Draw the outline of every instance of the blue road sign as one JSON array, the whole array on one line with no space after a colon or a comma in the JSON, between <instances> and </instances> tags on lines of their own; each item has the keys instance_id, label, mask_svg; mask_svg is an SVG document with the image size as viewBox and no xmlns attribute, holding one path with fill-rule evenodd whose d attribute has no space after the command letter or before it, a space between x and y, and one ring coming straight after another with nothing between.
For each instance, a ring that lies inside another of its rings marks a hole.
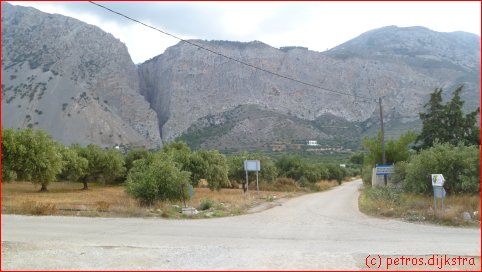
<instances>
[{"instance_id":1,"label":"blue road sign","mask_svg":"<svg viewBox=\"0 0 482 272\"><path fill-rule=\"evenodd\" d=\"M377 164L376 167L376 175L381 176L385 176L392 175L394 172L394 165L392 164Z\"/></svg>"}]
</instances>

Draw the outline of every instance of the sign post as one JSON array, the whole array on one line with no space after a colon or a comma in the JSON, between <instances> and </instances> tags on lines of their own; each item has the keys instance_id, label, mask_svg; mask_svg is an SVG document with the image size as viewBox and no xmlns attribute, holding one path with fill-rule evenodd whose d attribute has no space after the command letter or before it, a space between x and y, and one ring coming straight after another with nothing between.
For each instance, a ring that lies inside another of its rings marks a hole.
<instances>
[{"instance_id":1,"label":"sign post","mask_svg":"<svg viewBox=\"0 0 482 272\"><path fill-rule=\"evenodd\" d=\"M249 185L248 187L249 184L248 183L249 178L248 180L248 172L245 168L246 176L246 181L243 185L243 191L246 193L248 189Z\"/></svg>"},{"instance_id":2,"label":"sign post","mask_svg":"<svg viewBox=\"0 0 482 272\"><path fill-rule=\"evenodd\" d=\"M194 208L192 206L192 198L194 193L194 189L192 185L190 184L187 185L188 192L189 198L190 207L188 207L186 206L186 202L184 196L184 189L186 185L184 184L185 183L181 184L181 192L183 196L184 207L181 209L183 214L187 215L192 216L198 213L198 211Z\"/></svg>"},{"instance_id":3,"label":"sign post","mask_svg":"<svg viewBox=\"0 0 482 272\"><path fill-rule=\"evenodd\" d=\"M189 199L190 207L192 207L192 198L194 193L194 189L192 185L190 184L188 185L189 195ZM191 209L191 216L193 216L194 210L195 209Z\"/></svg>"},{"instance_id":4,"label":"sign post","mask_svg":"<svg viewBox=\"0 0 482 272\"><path fill-rule=\"evenodd\" d=\"M258 192L259 190L258 177L258 173L261 169L259 160L245 160L244 163L244 169L246 173L246 180L245 187L243 188L245 193L248 189L249 182L248 177L248 171L255 171L256 173L256 187Z\"/></svg>"},{"instance_id":5,"label":"sign post","mask_svg":"<svg viewBox=\"0 0 482 272\"><path fill-rule=\"evenodd\" d=\"M442 174L432 174L432 183L434 194L434 206L435 212L437 209L437 199L441 199L441 208L443 212L444 210L444 199L446 195L446 191L443 187L445 180Z\"/></svg>"},{"instance_id":6,"label":"sign post","mask_svg":"<svg viewBox=\"0 0 482 272\"><path fill-rule=\"evenodd\" d=\"M193 193L193 187L190 183L188 186L189 194L190 199L192 199L193 195L194 191Z\"/></svg>"},{"instance_id":7,"label":"sign post","mask_svg":"<svg viewBox=\"0 0 482 272\"><path fill-rule=\"evenodd\" d=\"M184 204L184 208L187 208L186 201L184 196L184 192L185 184L183 183L181 183L181 194L182 200Z\"/></svg>"}]
</instances>

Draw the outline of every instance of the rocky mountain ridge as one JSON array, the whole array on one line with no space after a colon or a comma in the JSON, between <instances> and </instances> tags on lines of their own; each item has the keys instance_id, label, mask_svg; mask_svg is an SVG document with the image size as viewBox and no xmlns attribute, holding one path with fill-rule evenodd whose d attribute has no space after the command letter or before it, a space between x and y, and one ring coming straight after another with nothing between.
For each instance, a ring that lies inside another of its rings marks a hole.
<instances>
[{"instance_id":1,"label":"rocky mountain ridge","mask_svg":"<svg viewBox=\"0 0 482 272\"><path fill-rule=\"evenodd\" d=\"M130 144L154 148L162 146L158 126L157 114L150 108L149 104L139 92L139 81L136 69L124 44L109 34L96 27L62 15L46 14L35 9L11 5L2 1L2 127L29 127L45 129L55 138L66 144L77 143L86 144L93 143L105 146L112 146L118 144Z\"/></svg>"},{"instance_id":2,"label":"rocky mountain ridge","mask_svg":"<svg viewBox=\"0 0 482 272\"><path fill-rule=\"evenodd\" d=\"M418 114L434 88L444 87L446 98L456 85L465 84L463 96L468 110L480 106L480 36L462 32L440 33L421 27L402 28L391 26L373 30L325 52L315 52L303 47L291 46L278 49L259 41L243 42L191 40L191 42L258 67L321 87L314 88L249 67L208 52L183 42L169 48L163 53L135 67L123 43L98 28L64 16L43 13L34 9L2 3L2 126L44 128L55 138L65 143L94 143L106 146L121 144L156 148L167 142L180 138L196 148L244 149L248 147L267 149L271 143L303 142L309 138L330 145L358 147L362 136L374 133L378 127L378 97L382 97L387 129L394 131L417 127Z\"/></svg>"},{"instance_id":3,"label":"rocky mountain ridge","mask_svg":"<svg viewBox=\"0 0 482 272\"><path fill-rule=\"evenodd\" d=\"M386 121L396 123L416 122L430 93L437 87L445 87L447 97L456 85L465 84L463 96L469 109L479 106L478 97L480 86L480 37L466 33L439 33L420 27L406 28L386 27L368 32L327 52L316 52L300 47L286 47L277 49L258 41L246 43L223 41L192 40L191 42L258 67L328 89L349 94L343 95L310 87L239 64L182 42L168 49L162 54L140 65L141 90L158 114L163 138L168 141L187 133L193 133L197 123L208 116L219 117L241 105L252 105L271 112L310 121L331 116L342 118L355 124L363 122L368 126L358 132L373 131L370 127L378 122L378 97L382 97ZM253 127L273 127L272 119L264 119L264 125L260 125L256 117L250 117ZM218 135L213 139L206 139L214 148L216 139L222 142L223 135ZM318 133L327 135L321 128ZM260 129L259 134L267 134Z\"/></svg>"}]
</instances>

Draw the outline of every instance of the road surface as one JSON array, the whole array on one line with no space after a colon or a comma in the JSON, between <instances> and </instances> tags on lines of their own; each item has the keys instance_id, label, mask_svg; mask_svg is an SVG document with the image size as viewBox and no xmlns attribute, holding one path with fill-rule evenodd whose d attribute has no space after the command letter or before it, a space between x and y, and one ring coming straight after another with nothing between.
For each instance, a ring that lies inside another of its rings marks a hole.
<instances>
[{"instance_id":1,"label":"road surface","mask_svg":"<svg viewBox=\"0 0 482 272\"><path fill-rule=\"evenodd\" d=\"M97 218L48 216L44 217L30 216L2 215L2 269L43 270L63 269L98 270L251 270L307 270L351 270L364 268L368 256L426 256L431 254L460 256L480 256L480 230L407 223L396 220L372 218L360 213L357 208L358 188L362 185L360 180L344 184L329 191L301 196L290 200L277 207L262 212L240 216L214 219L178 220L131 218Z\"/></svg>"}]
</instances>

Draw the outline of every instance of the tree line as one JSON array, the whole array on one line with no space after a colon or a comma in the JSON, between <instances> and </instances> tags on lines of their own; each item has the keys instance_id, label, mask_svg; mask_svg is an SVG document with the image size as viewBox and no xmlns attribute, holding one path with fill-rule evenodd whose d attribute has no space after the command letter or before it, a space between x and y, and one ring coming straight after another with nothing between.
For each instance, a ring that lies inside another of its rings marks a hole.
<instances>
[{"instance_id":1,"label":"tree line","mask_svg":"<svg viewBox=\"0 0 482 272\"><path fill-rule=\"evenodd\" d=\"M260 160L262 169L260 176L261 181L276 186L277 178L286 177L302 187L309 186L323 179L335 179L340 182L347 176L355 176L361 173L356 167L343 168L338 165L321 163L295 156L285 155L276 160L264 154L243 152L228 157L215 150L202 150L192 151L184 142L172 142L164 146L161 150L151 151L141 148L135 148L124 154L114 148L104 148L91 144L84 147L77 144L67 147L54 140L44 130L22 129L2 129L2 181L23 180L42 185L40 191L46 191L50 182L58 180L67 180L83 183L83 189L88 189L88 183L114 184L119 183L125 184L126 191L147 206L158 200L177 199L186 198L188 191L188 185L196 186L200 179L206 179L211 190L234 187L245 180L244 160ZM480 108L464 116L462 109L464 102L460 98L463 87L459 87L454 91L452 100L442 105L442 89L437 89L431 94L429 102L424 106L425 112L419 114L424 127L419 135L409 131L396 140L386 141L386 157L388 163L395 163L395 174L393 178L396 182L402 183L405 190L422 193L431 192L430 173L443 173L447 180L446 187L450 192L469 192L480 191L480 167L479 146L480 130L476 124ZM371 170L377 163L381 163L381 133L377 137L364 139L363 146L368 152L354 154L350 160L353 165L363 165L362 172L364 182L369 183L371 179ZM254 172L249 174L249 180L254 180Z\"/></svg>"},{"instance_id":2,"label":"tree line","mask_svg":"<svg viewBox=\"0 0 482 272\"><path fill-rule=\"evenodd\" d=\"M451 100L444 104L442 98L443 88L437 88L431 93L429 101L424 105L424 111L419 114L423 126L421 131L418 135L410 131L404 134L399 139L386 141L386 157L387 163L395 165L395 173L392 178L393 182L408 192L430 194L432 190L431 179L431 174L443 174L446 180L444 187L450 193L480 193L480 129L477 122L481 107L465 115L462 110L464 103L460 96L464 86L459 86L453 93ZM367 153L354 155L352 159L363 164L362 178L365 184L371 184L372 167L382 163L381 140L381 132L376 138L364 138L363 145Z\"/></svg>"},{"instance_id":3,"label":"tree line","mask_svg":"<svg viewBox=\"0 0 482 272\"><path fill-rule=\"evenodd\" d=\"M167 144L160 150L152 151L137 147L124 154L114 148L104 148L91 144L84 147L77 144L67 147L52 139L44 130L25 129L2 129L2 181L30 181L41 186L40 191L47 191L50 183L59 180L66 180L82 183L84 191L88 189L88 184L94 182L102 184L124 184L127 192L145 205L150 205L156 201L171 200L180 200L187 197L189 185L196 186L201 179L205 179L209 188L215 190L234 187L245 182L244 160L261 160L260 181L276 187L277 178L282 177L292 179L296 186L305 187L324 179L336 179L340 184L346 176L359 174L358 169L343 168L338 165L324 164L294 156L285 155L276 160L264 154L243 152L235 155L226 156L215 150L202 150L192 151L184 142L172 142ZM249 172L249 179L254 180L254 172Z\"/></svg>"}]
</instances>

